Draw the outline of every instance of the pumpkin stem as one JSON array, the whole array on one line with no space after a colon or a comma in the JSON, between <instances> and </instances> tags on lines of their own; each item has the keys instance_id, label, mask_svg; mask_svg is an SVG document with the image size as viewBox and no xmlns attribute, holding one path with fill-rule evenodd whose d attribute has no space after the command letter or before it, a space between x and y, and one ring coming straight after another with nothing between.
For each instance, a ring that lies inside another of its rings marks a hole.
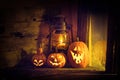
<instances>
[{"instance_id":1,"label":"pumpkin stem","mask_svg":"<svg viewBox=\"0 0 120 80\"><path fill-rule=\"evenodd\" d=\"M36 53L41 54L43 53L43 48L40 47L38 50L39 51Z\"/></svg>"},{"instance_id":2,"label":"pumpkin stem","mask_svg":"<svg viewBox=\"0 0 120 80\"><path fill-rule=\"evenodd\" d=\"M77 37L77 43L79 41L79 37Z\"/></svg>"}]
</instances>

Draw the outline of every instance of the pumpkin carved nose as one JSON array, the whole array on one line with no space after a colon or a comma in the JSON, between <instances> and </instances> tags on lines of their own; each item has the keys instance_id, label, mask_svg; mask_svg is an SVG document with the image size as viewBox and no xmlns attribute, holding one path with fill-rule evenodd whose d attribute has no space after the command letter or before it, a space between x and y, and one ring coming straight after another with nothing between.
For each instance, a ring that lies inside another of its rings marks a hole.
<instances>
[{"instance_id":1,"label":"pumpkin carved nose","mask_svg":"<svg viewBox=\"0 0 120 80\"><path fill-rule=\"evenodd\" d=\"M55 57L54 62L57 63L57 59Z\"/></svg>"}]
</instances>

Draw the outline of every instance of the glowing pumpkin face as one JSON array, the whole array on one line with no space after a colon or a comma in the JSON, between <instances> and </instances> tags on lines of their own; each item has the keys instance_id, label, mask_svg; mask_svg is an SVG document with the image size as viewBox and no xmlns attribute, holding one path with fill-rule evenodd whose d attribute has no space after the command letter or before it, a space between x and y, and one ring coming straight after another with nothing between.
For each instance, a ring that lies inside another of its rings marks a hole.
<instances>
[{"instance_id":1,"label":"glowing pumpkin face","mask_svg":"<svg viewBox=\"0 0 120 80\"><path fill-rule=\"evenodd\" d=\"M69 47L67 57L68 55L68 59L72 67L77 67L78 68L82 67L86 67L88 63L89 55L88 49L85 43L81 41L77 42L75 42L70 45Z\"/></svg>"},{"instance_id":2,"label":"glowing pumpkin face","mask_svg":"<svg viewBox=\"0 0 120 80\"><path fill-rule=\"evenodd\" d=\"M40 53L36 54L32 57L32 63L36 66L43 66L45 64L46 60L46 56L42 53L42 49L40 49Z\"/></svg>"},{"instance_id":3,"label":"glowing pumpkin face","mask_svg":"<svg viewBox=\"0 0 120 80\"><path fill-rule=\"evenodd\" d=\"M51 67L59 68L64 66L66 62L66 59L64 54L62 53L53 53L49 55L47 61L48 65Z\"/></svg>"},{"instance_id":4,"label":"glowing pumpkin face","mask_svg":"<svg viewBox=\"0 0 120 80\"><path fill-rule=\"evenodd\" d=\"M32 63L36 66L41 66L45 64L46 60L46 59L45 55L41 54L35 54L32 59Z\"/></svg>"}]
</instances>

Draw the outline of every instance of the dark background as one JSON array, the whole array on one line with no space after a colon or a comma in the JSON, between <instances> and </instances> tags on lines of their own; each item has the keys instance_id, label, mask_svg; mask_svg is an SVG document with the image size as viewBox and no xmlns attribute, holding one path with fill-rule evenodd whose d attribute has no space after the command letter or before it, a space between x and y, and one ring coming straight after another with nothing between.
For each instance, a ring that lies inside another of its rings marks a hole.
<instances>
[{"instance_id":1,"label":"dark background","mask_svg":"<svg viewBox=\"0 0 120 80\"><path fill-rule=\"evenodd\" d=\"M119 14L119 2L114 0L115 1L102 1L104 0L91 1L73 0L8 0L0 0L0 35L3 35L4 32L6 28L5 29L5 24L9 21L13 21L14 23L14 20L12 16L14 16L18 10L19 11L21 9L29 10L32 9L39 7L47 9L48 11L52 13L51 10L54 10L54 14L55 14L59 13L59 9L68 7L69 6L76 6L77 4L78 9L84 12L91 11L89 12L98 13L108 13L108 14L110 17L110 21L109 25L111 26L110 28L110 32L113 32L113 34L110 34L110 39L113 38L115 38L108 42L112 43L111 42L111 41L115 41L116 43L116 47L115 51L117 55L115 55L116 60L115 64L108 64L111 65L116 65L115 74L108 75L110 74L101 75L97 74L98 75L88 75L78 74L80 73L67 75L65 74L71 73L73 72L64 72L65 75L61 75L61 74L55 76L57 77L52 77L55 75L47 75L47 77L45 75L41 77L43 78L41 79L49 79L47 78L55 79L74 79L85 79L89 80L88 78L100 80L98 79L110 79L117 80L117 79L119 72L119 67L117 67L119 62L118 63L119 55L119 51L120 45L119 40L120 42L119 35L119 23L120 19ZM14 72L15 71L11 71L11 74L13 74L13 75L9 75L10 73L9 70L7 71L7 69L5 70L6 72L4 72L4 69L0 70L3 72L6 73L4 74L0 74L3 76L0 76L2 80L5 80L10 78L13 79L18 80L18 78L22 79L24 76L26 80L27 79L31 80L31 79L26 77L26 73L24 73L25 75L20 75L20 76L16 74L16 77L14 77L13 78ZM33 78L32 80L42 78L38 76ZM34 74L34 70L33 70L27 73L31 73L30 72ZM34 18L30 19L33 21L38 19ZM22 72L22 71L16 70L15 72ZM43 73L36 73L37 74L35 75L42 74ZM112 69L109 66L108 70ZM6 74L7 73L8 72L9 72L9 74ZM1 36L0 38L2 38ZM107 72L109 73L109 71ZM58 12L55 12L56 11ZM24 72L24 69L23 71Z\"/></svg>"}]
</instances>

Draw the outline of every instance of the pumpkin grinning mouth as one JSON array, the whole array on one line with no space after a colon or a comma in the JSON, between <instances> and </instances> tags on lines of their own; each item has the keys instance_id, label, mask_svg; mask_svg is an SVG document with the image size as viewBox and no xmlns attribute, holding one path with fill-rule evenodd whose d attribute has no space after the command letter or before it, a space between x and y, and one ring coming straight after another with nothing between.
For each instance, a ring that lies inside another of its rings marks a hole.
<instances>
[{"instance_id":1,"label":"pumpkin grinning mouth","mask_svg":"<svg viewBox=\"0 0 120 80\"><path fill-rule=\"evenodd\" d=\"M84 56L83 52L82 54L75 53L72 51L69 52L73 55L72 56L73 60L77 63L75 64L80 64L82 61Z\"/></svg>"},{"instance_id":2,"label":"pumpkin grinning mouth","mask_svg":"<svg viewBox=\"0 0 120 80\"><path fill-rule=\"evenodd\" d=\"M58 62L60 63L49 61L51 65L52 64L54 66L58 66L62 64L64 62Z\"/></svg>"},{"instance_id":3,"label":"pumpkin grinning mouth","mask_svg":"<svg viewBox=\"0 0 120 80\"><path fill-rule=\"evenodd\" d=\"M37 66L41 66L45 63L44 62L43 60L37 60L35 59L33 64Z\"/></svg>"}]
</instances>

